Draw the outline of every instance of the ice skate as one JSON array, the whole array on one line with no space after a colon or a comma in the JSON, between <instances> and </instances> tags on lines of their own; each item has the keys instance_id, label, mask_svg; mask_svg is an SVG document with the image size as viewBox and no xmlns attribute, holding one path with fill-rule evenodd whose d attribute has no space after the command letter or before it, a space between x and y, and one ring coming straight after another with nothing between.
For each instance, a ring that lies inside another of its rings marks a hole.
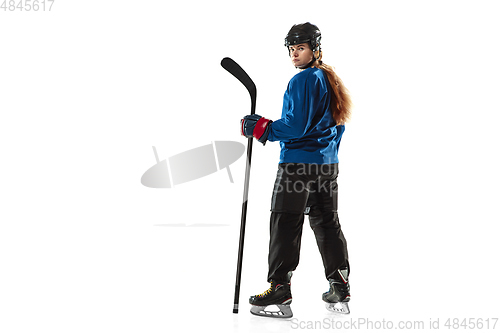
<instances>
[{"instance_id":1,"label":"ice skate","mask_svg":"<svg viewBox=\"0 0 500 333\"><path fill-rule=\"evenodd\" d=\"M325 292L322 296L323 301L325 301L327 310L338 313L345 314L349 314L350 312L348 304L350 300L350 288L347 275L347 270L338 270L339 278L329 279L330 288L328 292Z\"/></svg>"},{"instance_id":2,"label":"ice skate","mask_svg":"<svg viewBox=\"0 0 500 333\"><path fill-rule=\"evenodd\" d=\"M290 306L292 299L290 283L279 284L272 280L271 281L271 287L263 293L261 294L250 297L249 301L252 306L250 312L254 315L277 318L291 318L293 315ZM265 310L269 306L277 306L279 310L277 311Z\"/></svg>"}]
</instances>

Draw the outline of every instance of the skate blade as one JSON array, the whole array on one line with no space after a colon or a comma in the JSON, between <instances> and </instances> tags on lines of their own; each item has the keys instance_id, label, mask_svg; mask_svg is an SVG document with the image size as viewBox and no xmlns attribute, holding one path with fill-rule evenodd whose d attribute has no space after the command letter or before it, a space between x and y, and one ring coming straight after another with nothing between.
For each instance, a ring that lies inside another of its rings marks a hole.
<instances>
[{"instance_id":1,"label":"skate blade","mask_svg":"<svg viewBox=\"0 0 500 333\"><path fill-rule=\"evenodd\" d=\"M326 303L325 305L327 310L331 311L332 312L343 314L349 314L350 312L350 310L347 302L337 302L335 303Z\"/></svg>"},{"instance_id":2,"label":"skate blade","mask_svg":"<svg viewBox=\"0 0 500 333\"><path fill-rule=\"evenodd\" d=\"M277 318L291 318L293 315L290 305L285 305L279 304L275 305L279 308L279 311L269 311L264 309L268 306L252 306L250 310L251 313L258 316Z\"/></svg>"}]
</instances>

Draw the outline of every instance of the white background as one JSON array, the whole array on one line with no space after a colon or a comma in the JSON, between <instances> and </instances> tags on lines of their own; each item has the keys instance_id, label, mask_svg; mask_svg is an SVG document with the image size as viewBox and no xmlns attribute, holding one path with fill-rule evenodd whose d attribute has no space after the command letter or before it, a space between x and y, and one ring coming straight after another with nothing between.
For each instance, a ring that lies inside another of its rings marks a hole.
<instances>
[{"instance_id":1,"label":"white background","mask_svg":"<svg viewBox=\"0 0 500 333\"><path fill-rule=\"evenodd\" d=\"M428 329L430 319L439 320L442 331L447 318L499 318L498 213L499 74L498 21L495 1L86 1L55 1L51 12L0 12L0 169L0 332L201 332L215 328L221 331L292 331L310 321L336 320L423 321ZM239 134L239 120L251 110L246 89L219 65L222 57L233 57L258 85L257 113L272 119L280 118L282 97L289 79L295 74L282 41L291 25L308 21L321 28L325 63L332 65L352 93L355 109L340 146L340 218L348 243L351 265L351 315L343 319L326 312L320 294L328 289L319 254L306 219L300 263L292 282L294 322L256 317L249 314L248 296L267 290L267 252L270 199L279 156L279 144L254 145L239 314L232 314L245 160L244 156L231 166L235 183L230 183L225 171L169 189L152 189L140 185L141 175L156 162L151 146L156 146L161 160L219 139L247 143ZM213 224L209 227L189 227L193 224Z\"/></svg>"}]
</instances>

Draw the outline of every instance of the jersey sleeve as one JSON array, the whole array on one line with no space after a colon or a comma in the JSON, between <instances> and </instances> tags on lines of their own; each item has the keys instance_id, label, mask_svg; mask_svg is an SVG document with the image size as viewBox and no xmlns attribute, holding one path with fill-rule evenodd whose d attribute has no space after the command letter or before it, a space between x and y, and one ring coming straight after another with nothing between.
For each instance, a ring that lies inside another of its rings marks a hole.
<instances>
[{"instance_id":1,"label":"jersey sleeve","mask_svg":"<svg viewBox=\"0 0 500 333\"><path fill-rule=\"evenodd\" d=\"M268 137L268 141L275 141L290 142L288 141L299 139L305 135L310 127L313 119L317 110L324 110L328 92L327 88L316 75L310 73L307 75L303 75L291 80L285 93L283 104L282 118L272 123Z\"/></svg>"}]
</instances>

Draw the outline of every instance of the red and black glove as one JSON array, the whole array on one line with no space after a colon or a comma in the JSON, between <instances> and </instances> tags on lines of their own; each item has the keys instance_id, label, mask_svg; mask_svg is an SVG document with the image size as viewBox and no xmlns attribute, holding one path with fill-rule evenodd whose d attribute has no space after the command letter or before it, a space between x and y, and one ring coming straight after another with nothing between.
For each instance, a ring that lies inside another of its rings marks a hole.
<instances>
[{"instance_id":1,"label":"red and black glove","mask_svg":"<svg viewBox=\"0 0 500 333\"><path fill-rule=\"evenodd\" d=\"M267 119L256 114L252 115L248 115L243 118L240 123L241 127L241 134L248 138L254 137L260 142L265 145L269 133L270 127L269 125L272 123L272 120Z\"/></svg>"}]
</instances>

